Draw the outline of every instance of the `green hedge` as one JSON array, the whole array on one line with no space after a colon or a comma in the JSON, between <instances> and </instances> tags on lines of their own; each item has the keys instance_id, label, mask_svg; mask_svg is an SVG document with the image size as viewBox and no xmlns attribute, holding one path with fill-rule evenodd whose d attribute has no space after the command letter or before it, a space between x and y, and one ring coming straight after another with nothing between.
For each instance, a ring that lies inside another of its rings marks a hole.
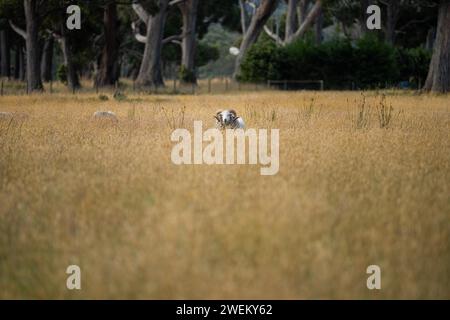
<instances>
[{"instance_id":1,"label":"green hedge","mask_svg":"<svg viewBox=\"0 0 450 320\"><path fill-rule=\"evenodd\" d=\"M351 88L353 85L358 88L372 88L395 84L401 81L415 81L421 77L422 81L426 76L431 54L422 48L411 49L395 48L372 37L367 37L354 42L346 40L334 40L320 45L316 45L309 41L298 41L284 47L277 47L273 42L266 40L260 41L251 48L243 61L240 81L259 82L269 80L324 80L326 88L337 89Z\"/></svg>"}]
</instances>

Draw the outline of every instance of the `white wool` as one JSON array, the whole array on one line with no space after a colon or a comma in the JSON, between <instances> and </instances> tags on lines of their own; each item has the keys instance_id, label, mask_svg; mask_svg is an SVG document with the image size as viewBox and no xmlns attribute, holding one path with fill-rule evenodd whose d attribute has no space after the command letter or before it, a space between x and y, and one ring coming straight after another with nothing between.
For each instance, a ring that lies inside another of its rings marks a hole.
<instances>
[{"instance_id":1,"label":"white wool","mask_svg":"<svg viewBox=\"0 0 450 320\"><path fill-rule=\"evenodd\" d=\"M238 129L238 128L241 129L245 129L245 124L244 120L240 117L238 117L235 122L235 128Z\"/></svg>"},{"instance_id":2,"label":"white wool","mask_svg":"<svg viewBox=\"0 0 450 320\"><path fill-rule=\"evenodd\" d=\"M111 111L96 111L93 115L94 118L99 119L109 119L114 121L118 121L117 117L115 113Z\"/></svg>"},{"instance_id":3,"label":"white wool","mask_svg":"<svg viewBox=\"0 0 450 320\"><path fill-rule=\"evenodd\" d=\"M233 110L224 110L217 112L217 113L215 117L216 119L216 127L220 129L245 129L245 123L243 119L241 117L237 116L236 112Z\"/></svg>"}]
</instances>

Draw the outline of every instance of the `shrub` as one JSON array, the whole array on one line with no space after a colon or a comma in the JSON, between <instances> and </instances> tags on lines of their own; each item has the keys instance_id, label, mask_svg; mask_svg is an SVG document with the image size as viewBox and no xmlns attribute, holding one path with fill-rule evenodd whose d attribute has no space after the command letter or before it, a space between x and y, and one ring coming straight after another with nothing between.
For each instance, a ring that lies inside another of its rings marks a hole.
<instances>
[{"instance_id":1,"label":"shrub","mask_svg":"<svg viewBox=\"0 0 450 320\"><path fill-rule=\"evenodd\" d=\"M199 43L197 46L195 60L195 64L198 68L199 67L203 66L212 61L218 60L220 57L220 53L219 49L215 46L213 46L207 45L203 43Z\"/></svg>"},{"instance_id":2,"label":"shrub","mask_svg":"<svg viewBox=\"0 0 450 320\"><path fill-rule=\"evenodd\" d=\"M189 83L193 83L196 81L196 77L195 72L189 70L183 65L182 65L179 72L179 77L182 82Z\"/></svg>"},{"instance_id":3,"label":"shrub","mask_svg":"<svg viewBox=\"0 0 450 320\"><path fill-rule=\"evenodd\" d=\"M414 85L418 85L418 81L424 81L427 76L430 62L431 58L431 52L423 48L396 48L396 59L399 70L397 81L404 81L408 80Z\"/></svg>"},{"instance_id":4,"label":"shrub","mask_svg":"<svg viewBox=\"0 0 450 320\"><path fill-rule=\"evenodd\" d=\"M241 66L241 74L239 80L257 82L265 81L269 79L274 80L281 79L283 72L282 74L283 61L282 52L272 41L260 41L251 47L245 57L242 65Z\"/></svg>"},{"instance_id":5,"label":"shrub","mask_svg":"<svg viewBox=\"0 0 450 320\"><path fill-rule=\"evenodd\" d=\"M63 84L67 85L68 80L67 75L67 69L66 65L62 64L58 66L57 73L57 77Z\"/></svg>"},{"instance_id":6,"label":"shrub","mask_svg":"<svg viewBox=\"0 0 450 320\"><path fill-rule=\"evenodd\" d=\"M324 80L325 86L330 89L351 89L353 83L360 88L373 88L390 84L394 84L402 80L425 79L427 72L431 54L422 48L406 49L397 49L373 37L368 36L353 43L348 40L336 39L319 45L307 40L298 41L284 47L277 47L273 42L265 40L259 41L250 48L241 66L241 80L246 81L287 80Z\"/></svg>"},{"instance_id":7,"label":"shrub","mask_svg":"<svg viewBox=\"0 0 450 320\"><path fill-rule=\"evenodd\" d=\"M395 49L391 46L381 41L374 37L366 37L356 41L355 52L356 61L353 68L355 72L355 80L362 88L384 86L385 82L391 83L396 79L398 72L397 65L395 59Z\"/></svg>"}]
</instances>

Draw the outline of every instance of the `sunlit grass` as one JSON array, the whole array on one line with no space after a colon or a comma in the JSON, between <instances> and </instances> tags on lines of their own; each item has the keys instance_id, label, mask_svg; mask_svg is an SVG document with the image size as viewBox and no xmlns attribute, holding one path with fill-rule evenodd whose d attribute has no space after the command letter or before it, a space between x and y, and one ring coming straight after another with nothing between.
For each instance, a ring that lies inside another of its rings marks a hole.
<instances>
[{"instance_id":1,"label":"sunlit grass","mask_svg":"<svg viewBox=\"0 0 450 320\"><path fill-rule=\"evenodd\" d=\"M356 92L233 92L227 95L150 95L127 92L121 101L114 99L111 92L71 94L56 86L54 94L0 97L0 111L13 112L24 116L0 120L0 298L410 298L450 298L450 97L385 92L385 100L375 92L366 92L362 111L362 95ZM258 166L243 165L209 166L175 166L170 159L171 147L170 134L174 124L191 129L195 119L214 126L213 114L220 108L234 108L245 120L249 128L280 128L280 172L274 176L260 176ZM366 267L372 264L380 265L382 273L382 290L370 292L366 287ZM78 264L82 271L82 291L66 290L66 266ZM90 118L96 110L113 110L119 119L118 125L98 124Z\"/></svg>"}]
</instances>

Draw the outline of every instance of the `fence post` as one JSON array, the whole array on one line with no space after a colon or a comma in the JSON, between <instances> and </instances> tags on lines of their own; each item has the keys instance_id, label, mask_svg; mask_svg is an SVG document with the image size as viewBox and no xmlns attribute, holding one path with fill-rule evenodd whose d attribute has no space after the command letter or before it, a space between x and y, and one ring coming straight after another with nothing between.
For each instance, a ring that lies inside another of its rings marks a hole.
<instances>
[{"instance_id":1,"label":"fence post","mask_svg":"<svg viewBox=\"0 0 450 320\"><path fill-rule=\"evenodd\" d=\"M324 81L322 80L320 80L320 90L323 91L324 89Z\"/></svg>"},{"instance_id":2,"label":"fence post","mask_svg":"<svg viewBox=\"0 0 450 320\"><path fill-rule=\"evenodd\" d=\"M192 94L195 95L195 83L192 83Z\"/></svg>"}]
</instances>

